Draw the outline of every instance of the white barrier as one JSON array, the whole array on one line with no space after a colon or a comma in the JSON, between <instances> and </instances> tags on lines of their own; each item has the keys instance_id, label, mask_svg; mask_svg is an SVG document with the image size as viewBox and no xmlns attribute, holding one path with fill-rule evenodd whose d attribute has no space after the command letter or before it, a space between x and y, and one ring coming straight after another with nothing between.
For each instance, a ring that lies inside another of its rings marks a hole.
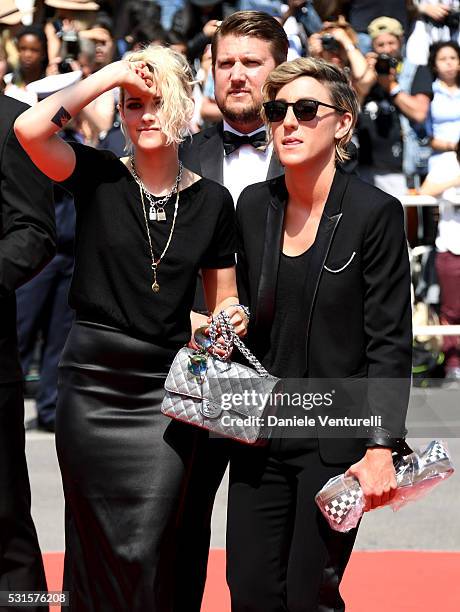
<instances>
[{"instance_id":1,"label":"white barrier","mask_svg":"<svg viewBox=\"0 0 460 612\"><path fill-rule=\"evenodd\" d=\"M413 331L413 336L441 336L460 335L460 325L421 325L419 326L414 326Z\"/></svg>"},{"instance_id":2,"label":"white barrier","mask_svg":"<svg viewBox=\"0 0 460 612\"><path fill-rule=\"evenodd\" d=\"M399 198L401 202L404 207L419 206L437 206L438 202L437 198L431 196L425 195L406 195Z\"/></svg>"},{"instance_id":3,"label":"white barrier","mask_svg":"<svg viewBox=\"0 0 460 612\"><path fill-rule=\"evenodd\" d=\"M450 203L456 205L460 205L460 195L454 195L449 197L445 197L441 200L432 196L426 195L407 195L399 197L401 202L404 207L421 206L442 206L445 202Z\"/></svg>"},{"instance_id":4,"label":"white barrier","mask_svg":"<svg viewBox=\"0 0 460 612\"><path fill-rule=\"evenodd\" d=\"M456 205L460 205L460 195L453 195L440 201L435 197L427 195L407 195L399 198L404 207L421 206L441 206L446 202ZM460 335L460 325L430 325L428 326L414 326L413 331L413 336L451 336ZM411 250L414 256L423 254L427 250L432 248L422 245Z\"/></svg>"}]
</instances>

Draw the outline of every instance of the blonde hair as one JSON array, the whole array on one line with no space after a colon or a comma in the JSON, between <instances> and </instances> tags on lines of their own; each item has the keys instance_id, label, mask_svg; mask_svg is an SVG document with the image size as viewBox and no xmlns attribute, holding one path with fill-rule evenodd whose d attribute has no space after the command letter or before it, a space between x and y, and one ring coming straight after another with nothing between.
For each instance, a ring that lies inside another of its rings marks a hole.
<instances>
[{"instance_id":1,"label":"blonde hair","mask_svg":"<svg viewBox=\"0 0 460 612\"><path fill-rule=\"evenodd\" d=\"M193 89L193 79L191 70L185 57L172 49L153 44L143 49L125 54L124 59L130 62L144 61L153 75L161 94L161 108L164 118L162 129L167 138L167 144L180 144L190 133L190 124L194 112ZM132 143L127 135L126 130L122 129L126 142L125 150L132 151ZM123 107L125 98L125 90L120 87L120 106Z\"/></svg>"},{"instance_id":2,"label":"blonde hair","mask_svg":"<svg viewBox=\"0 0 460 612\"><path fill-rule=\"evenodd\" d=\"M335 145L336 152L335 156L336 162L344 162L350 158L346 148L352 137L353 130L359 114L359 102L345 71L333 64L317 58L307 57L285 62L270 72L262 89L264 101L274 100L279 90L285 85L303 76L309 76L326 86L329 91L331 99L333 105L351 114L352 120L349 130L342 138L336 140ZM263 117L270 130L270 126L262 110Z\"/></svg>"}]
</instances>

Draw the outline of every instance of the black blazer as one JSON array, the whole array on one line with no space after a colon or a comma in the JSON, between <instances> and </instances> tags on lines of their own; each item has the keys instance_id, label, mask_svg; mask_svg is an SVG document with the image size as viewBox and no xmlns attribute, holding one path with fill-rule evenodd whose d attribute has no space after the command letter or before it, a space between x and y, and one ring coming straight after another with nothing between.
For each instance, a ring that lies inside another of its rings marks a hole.
<instances>
[{"instance_id":1,"label":"black blazer","mask_svg":"<svg viewBox=\"0 0 460 612\"><path fill-rule=\"evenodd\" d=\"M52 183L35 166L20 145L13 131L13 123L17 116L27 109L27 105L0 94L0 384L14 382L23 379L17 351L15 290L39 272L54 255L56 240L52 191Z\"/></svg>"},{"instance_id":2,"label":"black blazer","mask_svg":"<svg viewBox=\"0 0 460 612\"><path fill-rule=\"evenodd\" d=\"M377 381L383 379L402 379L402 384L369 383L365 415L381 415L384 428L369 428L368 439L319 439L320 451L324 460L331 463L354 462L362 456L366 445L390 443L388 439L403 436L410 384L412 335L409 261L404 231L403 210L396 198L337 169L312 250L304 304L307 323L307 335L304 358L307 365L305 376L312 378L337 378L363 377ZM270 340L283 231L284 211L288 196L283 176L250 186L242 192L237 206L238 250L238 285L240 300L250 307L251 317L248 341L261 359L266 353Z\"/></svg>"},{"instance_id":3,"label":"black blazer","mask_svg":"<svg viewBox=\"0 0 460 612\"><path fill-rule=\"evenodd\" d=\"M213 180L223 185L223 161L224 157L223 140L223 122L194 134L192 139L188 139L180 146L179 156L185 167L199 175ZM271 179L284 173L284 170L275 154L273 154L269 166L267 174L267 179Z\"/></svg>"}]
</instances>

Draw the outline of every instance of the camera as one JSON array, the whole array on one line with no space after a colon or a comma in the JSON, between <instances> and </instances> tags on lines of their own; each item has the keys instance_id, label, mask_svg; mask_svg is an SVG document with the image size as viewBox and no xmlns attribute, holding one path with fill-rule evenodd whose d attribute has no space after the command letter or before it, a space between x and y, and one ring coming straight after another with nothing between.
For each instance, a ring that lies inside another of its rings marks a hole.
<instances>
[{"instance_id":1,"label":"camera","mask_svg":"<svg viewBox=\"0 0 460 612\"><path fill-rule=\"evenodd\" d=\"M62 74L73 71L72 62L76 60L80 52L80 47L78 35L77 31L64 31L61 36L62 42L60 54L63 59L58 65L58 71Z\"/></svg>"},{"instance_id":2,"label":"camera","mask_svg":"<svg viewBox=\"0 0 460 612\"><path fill-rule=\"evenodd\" d=\"M337 52L339 51L341 47L339 42L335 39L333 35L329 34L325 34L321 36L321 41L323 49L323 50L331 52Z\"/></svg>"},{"instance_id":3,"label":"camera","mask_svg":"<svg viewBox=\"0 0 460 612\"><path fill-rule=\"evenodd\" d=\"M444 20L444 25L448 27L448 28L452 30L456 30L459 28L460 22L460 11L450 11Z\"/></svg>"},{"instance_id":4,"label":"camera","mask_svg":"<svg viewBox=\"0 0 460 612\"><path fill-rule=\"evenodd\" d=\"M376 62L375 69L378 75L386 75L390 74L390 70L397 67L399 62L398 59L391 56L387 54L379 54Z\"/></svg>"}]
</instances>

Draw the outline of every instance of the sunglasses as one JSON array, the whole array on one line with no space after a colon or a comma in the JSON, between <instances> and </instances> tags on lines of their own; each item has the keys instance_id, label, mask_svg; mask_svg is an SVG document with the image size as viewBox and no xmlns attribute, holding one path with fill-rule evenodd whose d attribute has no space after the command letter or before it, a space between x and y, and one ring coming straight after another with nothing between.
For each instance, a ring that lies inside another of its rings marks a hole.
<instances>
[{"instance_id":1,"label":"sunglasses","mask_svg":"<svg viewBox=\"0 0 460 612\"><path fill-rule=\"evenodd\" d=\"M288 107L292 106L295 117L301 121L311 121L316 117L319 105L333 109L342 114L347 111L335 106L310 99L300 99L295 102L289 102L278 100L274 100L263 103L265 114L269 122L278 122L283 120L287 113Z\"/></svg>"}]
</instances>

